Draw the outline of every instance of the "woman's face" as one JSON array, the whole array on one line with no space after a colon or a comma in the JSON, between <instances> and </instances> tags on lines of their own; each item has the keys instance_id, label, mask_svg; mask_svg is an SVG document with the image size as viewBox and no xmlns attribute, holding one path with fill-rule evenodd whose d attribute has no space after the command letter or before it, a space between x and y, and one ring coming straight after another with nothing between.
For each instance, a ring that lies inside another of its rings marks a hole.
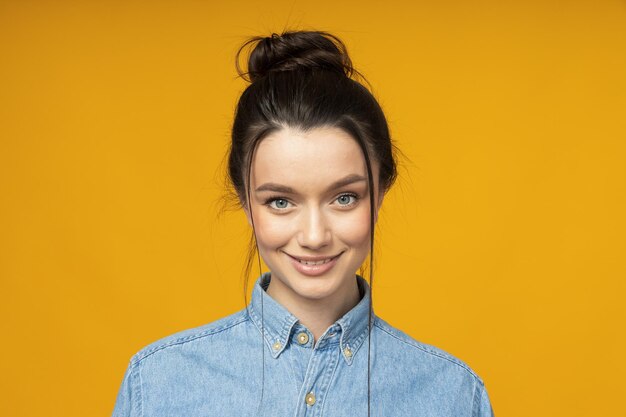
<instances>
[{"instance_id":1,"label":"woman's face","mask_svg":"<svg viewBox=\"0 0 626 417\"><path fill-rule=\"evenodd\" d=\"M356 272L369 253L370 241L370 208L366 164L360 147L352 137L341 129L326 127L305 132L285 128L264 138L257 147L251 169L250 207L252 211L259 253L272 272L271 290L274 296L294 302L304 301L339 302L354 289ZM378 164L372 160L372 172L375 184L374 195L381 195L378 191ZM375 217L382 198L377 198Z\"/></svg>"}]
</instances>

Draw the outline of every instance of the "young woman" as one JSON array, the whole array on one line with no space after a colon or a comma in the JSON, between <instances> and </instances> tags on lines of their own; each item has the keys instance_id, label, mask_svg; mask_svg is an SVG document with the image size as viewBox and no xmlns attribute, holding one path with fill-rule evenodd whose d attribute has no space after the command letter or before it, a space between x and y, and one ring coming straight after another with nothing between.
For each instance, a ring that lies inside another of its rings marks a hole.
<instances>
[{"instance_id":1,"label":"young woman","mask_svg":"<svg viewBox=\"0 0 626 417\"><path fill-rule=\"evenodd\" d=\"M148 345L131 358L114 408L113 417L304 416L346 417L351 416L407 417L412 416L492 416L492 409L482 380L463 362L435 347L418 342L373 314L371 292L374 228L385 193L394 182L396 171L393 148L384 114L372 94L358 81L342 40L328 33L299 31L254 38L244 44L255 46L248 59L248 72L238 71L251 82L239 99L234 120L229 161L229 177L252 229L255 248L270 270L257 279L249 305L237 313L201 327L180 332ZM356 273L369 256L369 282Z\"/></svg>"}]
</instances>

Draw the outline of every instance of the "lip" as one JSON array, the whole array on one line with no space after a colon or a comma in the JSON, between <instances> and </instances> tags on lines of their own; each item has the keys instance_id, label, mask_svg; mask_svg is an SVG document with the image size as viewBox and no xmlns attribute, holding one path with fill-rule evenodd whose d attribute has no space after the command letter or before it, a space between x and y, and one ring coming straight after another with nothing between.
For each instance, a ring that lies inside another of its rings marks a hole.
<instances>
[{"instance_id":1,"label":"lip","mask_svg":"<svg viewBox=\"0 0 626 417\"><path fill-rule=\"evenodd\" d=\"M342 254L343 252L333 256L294 256L284 252L289 258L294 268L303 275L312 276L319 276L324 274L334 267L338 259ZM308 264L301 262L300 261L308 262ZM315 262L315 264L311 263Z\"/></svg>"}]
</instances>

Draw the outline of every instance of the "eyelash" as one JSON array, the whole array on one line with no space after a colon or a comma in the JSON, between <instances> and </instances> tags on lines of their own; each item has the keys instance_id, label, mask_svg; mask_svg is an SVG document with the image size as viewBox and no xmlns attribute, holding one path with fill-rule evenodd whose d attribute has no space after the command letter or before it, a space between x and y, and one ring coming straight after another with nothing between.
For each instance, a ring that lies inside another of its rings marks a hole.
<instances>
[{"instance_id":1,"label":"eyelash","mask_svg":"<svg viewBox=\"0 0 626 417\"><path fill-rule=\"evenodd\" d=\"M281 208L272 207L272 203L281 200L285 201L290 204L291 204L287 198L281 197L271 197L264 201L264 205L268 206L271 209L275 211L282 211L287 209L289 207ZM340 198L346 196L351 197L354 199L351 203L343 205L339 205L343 208L351 207L355 205L359 200L359 195L352 193L342 193L333 200L336 201Z\"/></svg>"}]
</instances>

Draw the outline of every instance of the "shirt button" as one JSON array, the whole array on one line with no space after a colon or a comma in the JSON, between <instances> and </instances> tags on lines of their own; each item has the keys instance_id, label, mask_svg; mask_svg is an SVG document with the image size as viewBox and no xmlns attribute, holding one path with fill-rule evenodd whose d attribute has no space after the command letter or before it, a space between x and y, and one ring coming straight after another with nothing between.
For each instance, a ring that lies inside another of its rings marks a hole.
<instances>
[{"instance_id":1,"label":"shirt button","mask_svg":"<svg viewBox=\"0 0 626 417\"><path fill-rule=\"evenodd\" d=\"M273 349L276 351L280 350L281 346L282 346L280 342L281 341L276 341L273 345Z\"/></svg>"},{"instance_id":2,"label":"shirt button","mask_svg":"<svg viewBox=\"0 0 626 417\"><path fill-rule=\"evenodd\" d=\"M297 340L299 344L303 345L307 343L309 339L308 335L304 332L302 332L297 335Z\"/></svg>"},{"instance_id":3,"label":"shirt button","mask_svg":"<svg viewBox=\"0 0 626 417\"><path fill-rule=\"evenodd\" d=\"M316 401L316 399L313 393L311 392L310 392L306 395L305 400L306 404L310 406L314 405Z\"/></svg>"},{"instance_id":4,"label":"shirt button","mask_svg":"<svg viewBox=\"0 0 626 417\"><path fill-rule=\"evenodd\" d=\"M348 347L347 346L344 350L344 353L346 357L350 358L352 356L352 352L350 348Z\"/></svg>"}]
</instances>

